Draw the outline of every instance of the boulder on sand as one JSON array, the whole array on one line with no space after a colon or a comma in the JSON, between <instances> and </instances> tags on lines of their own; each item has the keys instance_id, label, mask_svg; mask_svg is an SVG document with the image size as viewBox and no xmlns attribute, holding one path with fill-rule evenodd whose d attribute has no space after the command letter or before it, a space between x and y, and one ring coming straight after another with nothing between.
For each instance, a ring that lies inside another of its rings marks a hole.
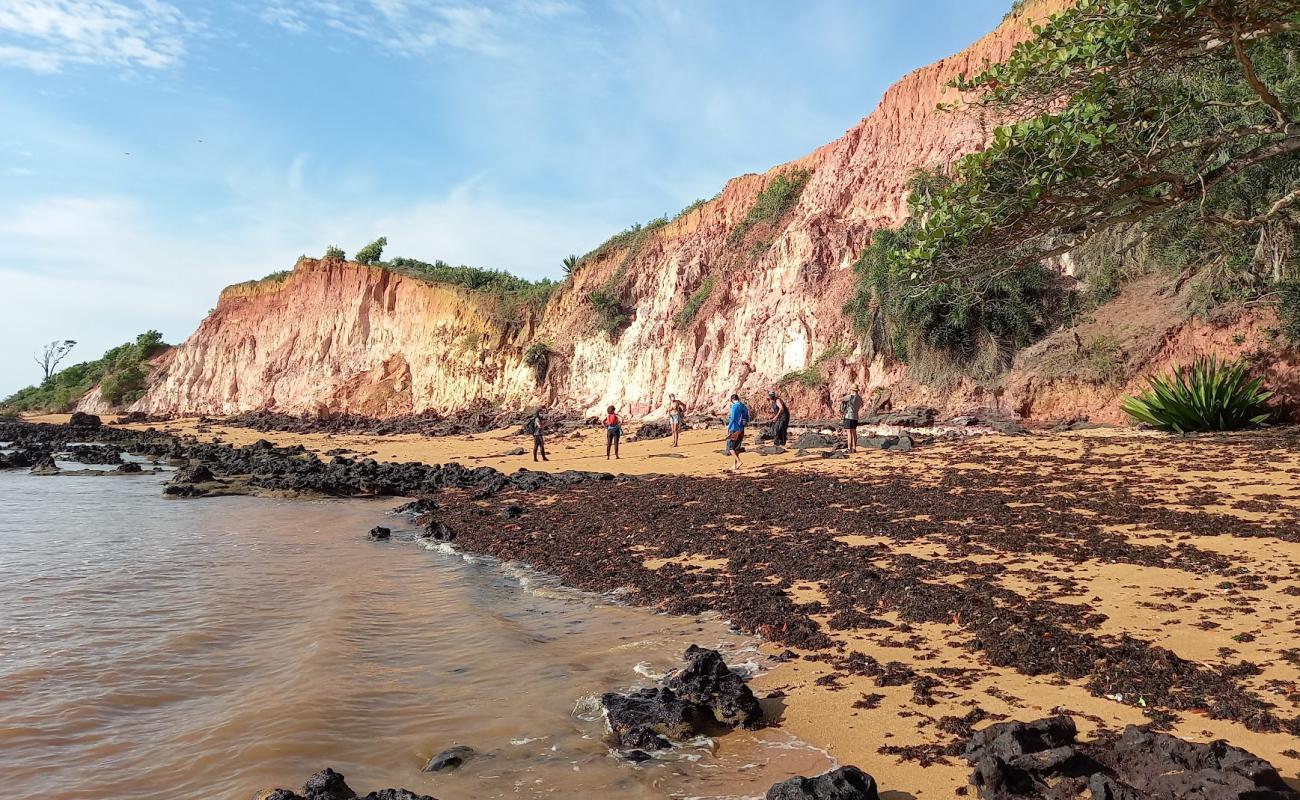
<instances>
[{"instance_id":1,"label":"boulder on sand","mask_svg":"<svg viewBox=\"0 0 1300 800\"><path fill-rule=\"evenodd\" d=\"M795 449L807 450L834 447L838 441L837 437L812 431L808 431L801 435L794 445Z\"/></svg>"},{"instance_id":2,"label":"boulder on sand","mask_svg":"<svg viewBox=\"0 0 1300 800\"><path fill-rule=\"evenodd\" d=\"M639 427L635 434L635 440L640 441L663 438L671 435L671 426L663 422L646 422ZM687 426L683 425L681 429L685 430Z\"/></svg>"},{"instance_id":3,"label":"boulder on sand","mask_svg":"<svg viewBox=\"0 0 1300 800\"><path fill-rule=\"evenodd\" d=\"M766 792L766 800L878 800L878 789L872 776L853 766L844 766L813 778L803 777L795 777L774 785Z\"/></svg>"},{"instance_id":4,"label":"boulder on sand","mask_svg":"<svg viewBox=\"0 0 1300 800\"><path fill-rule=\"evenodd\" d=\"M100 417L82 412L74 412L70 417L68 423L69 427L77 429L88 430L94 430L100 428L102 423Z\"/></svg>"},{"instance_id":5,"label":"boulder on sand","mask_svg":"<svg viewBox=\"0 0 1300 800\"><path fill-rule=\"evenodd\" d=\"M1098 800L1300 800L1300 794L1287 786L1272 765L1248 752L1219 740L1204 744L1188 742L1171 735L1129 725L1118 740L1095 743L1076 743L1076 726L1070 717L1056 716L1029 722L996 723L973 735L963 756L974 765L970 780L982 800L1046 800L1059 797L1087 797Z\"/></svg>"},{"instance_id":6,"label":"boulder on sand","mask_svg":"<svg viewBox=\"0 0 1300 800\"><path fill-rule=\"evenodd\" d=\"M367 534L368 538L373 541L378 541L389 540L391 536L391 531L389 528L382 526L374 526Z\"/></svg>"},{"instance_id":7,"label":"boulder on sand","mask_svg":"<svg viewBox=\"0 0 1300 800\"><path fill-rule=\"evenodd\" d=\"M746 683L728 667L717 651L690 645L685 653L687 666L670 674L664 684L684 701L709 707L717 722L728 727L756 728L763 722L763 713L758 701Z\"/></svg>"}]
</instances>

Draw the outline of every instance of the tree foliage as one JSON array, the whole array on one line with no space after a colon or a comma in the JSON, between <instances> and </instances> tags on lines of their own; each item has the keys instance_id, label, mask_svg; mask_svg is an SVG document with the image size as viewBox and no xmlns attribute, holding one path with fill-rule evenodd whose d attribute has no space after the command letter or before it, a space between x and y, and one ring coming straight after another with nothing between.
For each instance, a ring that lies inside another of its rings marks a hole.
<instances>
[{"instance_id":1,"label":"tree foliage","mask_svg":"<svg viewBox=\"0 0 1300 800\"><path fill-rule=\"evenodd\" d=\"M1137 242L1156 265L1205 279L1207 306L1232 297L1259 296L1268 286L1294 272L1300 187L1300 126L1294 121L1300 101L1300 0L1081 0L1040 26L1003 61L953 81L970 105L1006 123L996 128L988 146L944 170L919 175L909 191L910 222L901 231L878 231L858 267L858 293L848 306L857 327L877 348L914 358L918 347L961 363L1006 364L1012 352L1070 316L1076 302L1040 264L1110 231L1127 247ZM1118 255L1100 266L1094 301L1104 301L1129 274L1130 266Z\"/></svg>"},{"instance_id":2,"label":"tree foliage","mask_svg":"<svg viewBox=\"0 0 1300 800\"><path fill-rule=\"evenodd\" d=\"M1293 121L1300 92L1300 73L1295 68L1298 0L1083 0L1054 17L1001 63L953 83L988 111L1017 121L996 128L991 145L958 161L948 179L911 199L921 222L914 244L900 256L905 265L930 272L939 280L952 271L990 279L1067 250L1106 227L1143 222L1193 204L1201 221L1229 228L1261 229L1300 199L1295 169L1278 170L1281 161L1293 167L1300 148L1300 127ZM1245 197L1231 189L1273 175Z\"/></svg>"},{"instance_id":3,"label":"tree foliage","mask_svg":"<svg viewBox=\"0 0 1300 800\"><path fill-rule=\"evenodd\" d=\"M15 411L65 412L69 410L90 390L99 385L106 400L114 404L133 402L143 394L149 359L166 347L159 332L151 330L137 336L135 340L110 349L99 359L70 366L53 374L40 384L22 389L0 402L0 407Z\"/></svg>"},{"instance_id":4,"label":"tree foliage","mask_svg":"<svg viewBox=\"0 0 1300 800\"><path fill-rule=\"evenodd\" d=\"M387 238L382 236L357 251L355 258L356 262L366 265L377 265L381 263L383 250L387 245Z\"/></svg>"},{"instance_id":5,"label":"tree foliage","mask_svg":"<svg viewBox=\"0 0 1300 800\"><path fill-rule=\"evenodd\" d=\"M334 245L329 245L326 250L322 260L329 260L342 261L346 260L346 254L344 250Z\"/></svg>"},{"instance_id":6,"label":"tree foliage","mask_svg":"<svg viewBox=\"0 0 1300 800\"><path fill-rule=\"evenodd\" d=\"M65 360L77 342L73 340L57 340L47 343L33 358L42 369L44 380L48 380L52 374L56 371L58 364Z\"/></svg>"}]
</instances>

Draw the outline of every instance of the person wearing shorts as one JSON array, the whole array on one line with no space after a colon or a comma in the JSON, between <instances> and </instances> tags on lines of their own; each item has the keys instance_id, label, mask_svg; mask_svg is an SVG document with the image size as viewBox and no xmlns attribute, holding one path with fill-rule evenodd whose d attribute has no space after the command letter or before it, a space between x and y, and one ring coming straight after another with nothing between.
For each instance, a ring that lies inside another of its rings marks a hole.
<instances>
[{"instance_id":1,"label":"person wearing shorts","mask_svg":"<svg viewBox=\"0 0 1300 800\"><path fill-rule=\"evenodd\" d=\"M678 400L675 394L669 394L669 418L673 441L672 442L672 447L678 447L680 432L684 423L685 405L682 401Z\"/></svg>"},{"instance_id":2,"label":"person wearing shorts","mask_svg":"<svg viewBox=\"0 0 1300 800\"><path fill-rule=\"evenodd\" d=\"M607 409L607 415L604 420L607 433L606 444L606 459L610 460L611 448L615 459L620 459L619 447L622 431L620 418L615 412L615 406L611 405Z\"/></svg>"},{"instance_id":3,"label":"person wearing shorts","mask_svg":"<svg viewBox=\"0 0 1300 800\"><path fill-rule=\"evenodd\" d=\"M856 453L858 441L857 429L859 422L859 417L863 402L856 385L847 396L843 397L840 404L843 420L843 426L847 433L849 453Z\"/></svg>"},{"instance_id":4,"label":"person wearing shorts","mask_svg":"<svg viewBox=\"0 0 1300 800\"><path fill-rule=\"evenodd\" d=\"M728 435L726 441L725 453L733 456L733 470L739 470L741 466L740 454L743 449L745 430L750 418L748 406L742 402L738 394L733 393L730 399L732 403L728 423Z\"/></svg>"}]
</instances>

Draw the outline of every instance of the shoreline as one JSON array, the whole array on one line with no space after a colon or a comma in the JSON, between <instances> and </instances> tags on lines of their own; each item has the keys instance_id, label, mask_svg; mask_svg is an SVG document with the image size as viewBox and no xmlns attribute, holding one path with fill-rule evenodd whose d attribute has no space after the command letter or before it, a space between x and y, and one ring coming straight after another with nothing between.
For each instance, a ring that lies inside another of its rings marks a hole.
<instances>
[{"instance_id":1,"label":"shoreline","mask_svg":"<svg viewBox=\"0 0 1300 800\"><path fill-rule=\"evenodd\" d=\"M507 488L494 498L472 499L455 489L435 496L440 520L457 533L457 547L524 563L579 590L633 589L629 602L667 611L717 610L740 630L760 633L777 650L797 644L801 657L755 681L755 692L784 694L783 729L874 775L882 787L925 797L947 796L966 784L970 769L949 751L975 727L1000 719L1032 720L1062 708L1072 711L1084 734L1151 722L1193 742L1221 737L1270 761L1292 785L1300 785L1300 758L1291 727L1300 717L1300 652L1293 650L1300 600L1300 534L1284 526L1300 517L1300 460L1295 429L1181 440L1108 429L1052 436L990 437L936 444L908 454L869 451L848 460L749 457L751 472L719 478L723 460L705 430L684 439L685 458L659 458L666 440L624 444L647 451L625 460L625 474L657 475L641 481L588 483L529 491ZM373 452L374 457L439 453L439 460L512 468L522 461L492 452L509 438L499 433L447 438L264 435L279 444ZM1101 648L1084 653L1145 658L1136 675L1074 668L1034 647L996 656L1007 629L982 629L979 612L1001 608L1050 624L1033 632ZM594 438L579 430L549 466L553 471L593 464ZM898 600L919 592L956 600L993 599L942 615ZM1118 700L1127 679L1158 676L1173 672L1168 686ZM883 589L837 583L845 563L880 577ZM259 432L213 426L204 435L234 444ZM1229 690L1227 707L1196 696L1211 679ZM525 509L515 518L500 513L512 503ZM1024 675L1025 658L1047 659Z\"/></svg>"}]
</instances>

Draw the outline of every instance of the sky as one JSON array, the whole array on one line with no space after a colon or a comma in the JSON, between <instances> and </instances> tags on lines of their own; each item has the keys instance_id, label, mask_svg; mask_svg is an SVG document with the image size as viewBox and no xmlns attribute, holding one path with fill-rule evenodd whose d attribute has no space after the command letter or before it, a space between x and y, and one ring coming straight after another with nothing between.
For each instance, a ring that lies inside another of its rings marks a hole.
<instances>
[{"instance_id":1,"label":"sky","mask_svg":"<svg viewBox=\"0 0 1300 800\"><path fill-rule=\"evenodd\" d=\"M350 253L383 234L390 242L385 254L503 269L531 278L559 277L564 255L586 252L618 230L712 196L732 177L794 159L836 138L873 109L888 86L913 69L958 51L997 25L1009 0L502 0L297 0L198 2L151 0L0 0L0 361L0 398L42 377L30 355L53 338L79 341L68 363L96 358L106 349L155 328L174 344L187 338L227 285L291 267L300 254L318 255L333 243Z\"/></svg>"}]
</instances>

